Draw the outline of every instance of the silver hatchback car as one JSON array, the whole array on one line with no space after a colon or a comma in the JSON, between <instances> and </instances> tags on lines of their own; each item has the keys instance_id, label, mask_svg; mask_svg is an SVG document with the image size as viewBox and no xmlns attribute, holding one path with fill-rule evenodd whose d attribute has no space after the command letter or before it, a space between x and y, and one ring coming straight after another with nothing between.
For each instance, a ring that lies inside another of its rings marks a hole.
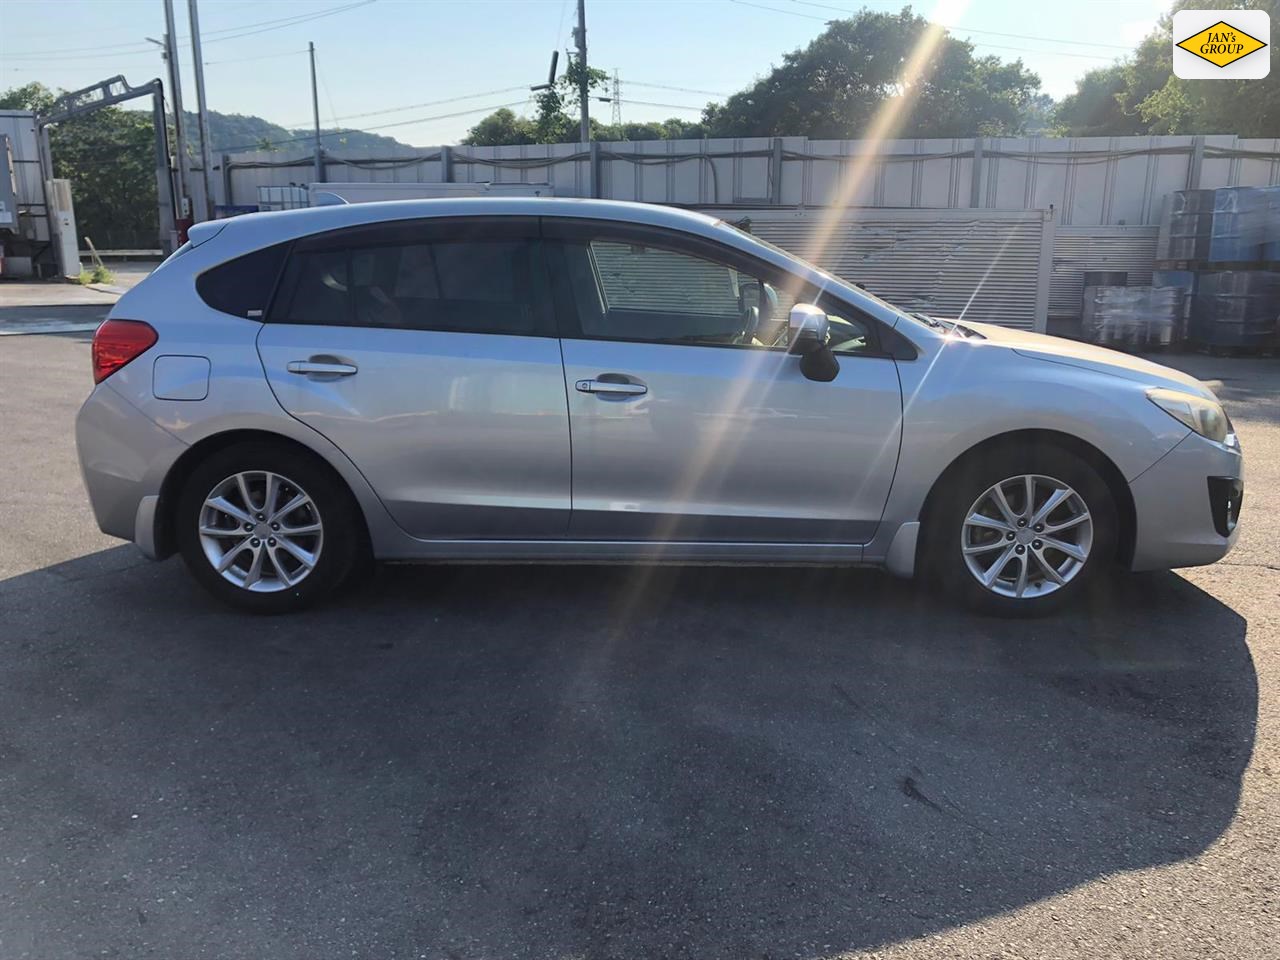
<instances>
[{"instance_id":1,"label":"silver hatchback car","mask_svg":"<svg viewBox=\"0 0 1280 960\"><path fill-rule=\"evenodd\" d=\"M221 599L258 612L292 611L327 596L372 560L426 562L590 562L877 565L903 576L925 574L971 604L996 613L1039 613L1071 600L1109 568L1149 569L1212 563L1233 547L1242 495L1242 453L1228 418L1210 390L1188 375L1126 355L1040 335L907 313L717 219L661 206L579 200L474 198L334 206L198 224L185 246L118 302L93 339L94 390L78 415L76 443L98 525L157 559L180 551L194 576Z\"/></svg>"}]
</instances>

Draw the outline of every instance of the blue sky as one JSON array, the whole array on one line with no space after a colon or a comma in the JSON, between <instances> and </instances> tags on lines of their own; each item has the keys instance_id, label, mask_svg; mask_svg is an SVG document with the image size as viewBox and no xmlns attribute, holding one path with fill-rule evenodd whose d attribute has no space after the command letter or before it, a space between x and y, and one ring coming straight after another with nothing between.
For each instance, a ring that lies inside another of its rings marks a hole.
<instances>
[{"instance_id":1,"label":"blue sky","mask_svg":"<svg viewBox=\"0 0 1280 960\"><path fill-rule=\"evenodd\" d=\"M199 0L208 104L217 111L258 115L287 127L308 126L311 110L306 44L317 44L322 125L369 128L417 146L456 142L477 119L499 104L533 113L526 86L544 80L551 51L570 46L576 0L258 0ZM736 91L823 30L825 20L862 7L891 11L902 8L901 0L750 0L587 0L589 60L620 75L625 121L697 116L706 100ZM163 0L0 0L0 90L33 80L72 89L121 72L133 84L161 74L161 58L144 38L164 33ZM979 52L1022 61L1041 76L1043 89L1058 98L1072 90L1079 74L1121 55L1152 28L1169 0L1061 0L1053 4L1010 0L926 0L913 6L975 43ZM195 107L189 41L180 48L185 106ZM187 36L187 0L174 0L179 36ZM600 117L609 119L609 104L596 104Z\"/></svg>"}]
</instances>

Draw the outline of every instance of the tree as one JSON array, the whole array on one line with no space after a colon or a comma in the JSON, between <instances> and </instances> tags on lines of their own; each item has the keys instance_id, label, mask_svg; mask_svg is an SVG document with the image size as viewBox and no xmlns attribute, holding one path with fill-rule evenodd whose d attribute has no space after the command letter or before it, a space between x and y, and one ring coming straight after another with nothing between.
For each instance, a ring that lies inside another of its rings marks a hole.
<instances>
[{"instance_id":1,"label":"tree","mask_svg":"<svg viewBox=\"0 0 1280 960\"><path fill-rule=\"evenodd\" d=\"M1273 137L1280 128L1280 74L1273 70L1267 78L1252 80L1184 80L1172 74L1172 14L1178 10L1200 8L1199 0L1175 0L1169 14L1161 18L1156 29L1139 43L1134 52L1111 66L1088 72L1078 83L1076 92L1062 100L1055 118L1059 131L1068 136L1106 136L1160 134L1235 134L1247 137ZM1219 7L1266 10L1274 22L1280 14L1280 0L1224 0Z\"/></svg>"},{"instance_id":2,"label":"tree","mask_svg":"<svg viewBox=\"0 0 1280 960\"><path fill-rule=\"evenodd\" d=\"M535 132L532 122L526 118L518 117L510 108L500 108L477 123L462 140L463 144L477 146L492 146L514 144L526 144L535 142Z\"/></svg>"},{"instance_id":3,"label":"tree","mask_svg":"<svg viewBox=\"0 0 1280 960\"><path fill-rule=\"evenodd\" d=\"M56 95L41 83L33 82L17 87L11 88L0 94L0 109L32 111L46 114L56 100Z\"/></svg>"},{"instance_id":4,"label":"tree","mask_svg":"<svg viewBox=\"0 0 1280 960\"><path fill-rule=\"evenodd\" d=\"M1057 104L1049 94L1041 93L1030 97L1024 108L1021 124L1023 134L1027 136L1047 136L1051 134Z\"/></svg>"},{"instance_id":5,"label":"tree","mask_svg":"<svg viewBox=\"0 0 1280 960\"><path fill-rule=\"evenodd\" d=\"M686 139L700 139L705 135L703 125L698 121L689 121L678 118L669 118L663 121L633 122L616 125L610 124L598 124L593 118L592 123L592 139L603 141L640 141Z\"/></svg>"},{"instance_id":6,"label":"tree","mask_svg":"<svg viewBox=\"0 0 1280 960\"><path fill-rule=\"evenodd\" d=\"M945 34L929 49L926 33L930 24L907 8L896 14L863 11L848 19L835 21L806 47L784 55L782 64L748 88L720 104L709 104L703 116L708 135L725 137L802 135L814 138L856 138L865 134L872 120L886 104L905 104L898 135L906 137L946 137L1019 133L1026 105L1039 88L1039 77L1025 70L1020 60L1005 64L996 57L973 57L973 45ZM930 50L915 86L907 90L902 73L904 65L916 50Z\"/></svg>"},{"instance_id":7,"label":"tree","mask_svg":"<svg viewBox=\"0 0 1280 960\"><path fill-rule=\"evenodd\" d=\"M1064 98L1059 104L1055 116L1056 125L1063 134L1069 136L1118 136L1138 132L1139 120L1126 112L1119 101L1127 89L1124 66L1117 64L1088 71L1077 83L1077 90Z\"/></svg>"}]
</instances>

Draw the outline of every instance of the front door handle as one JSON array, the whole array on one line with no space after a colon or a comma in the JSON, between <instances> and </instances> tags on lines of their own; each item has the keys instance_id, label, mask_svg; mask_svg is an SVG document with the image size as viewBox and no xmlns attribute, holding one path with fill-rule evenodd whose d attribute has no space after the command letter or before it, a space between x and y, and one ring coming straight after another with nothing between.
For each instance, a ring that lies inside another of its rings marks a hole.
<instances>
[{"instance_id":1,"label":"front door handle","mask_svg":"<svg viewBox=\"0 0 1280 960\"><path fill-rule=\"evenodd\" d=\"M354 375L358 372L358 367L352 364L337 362L323 362L311 360L305 361L292 361L287 364L287 372L303 375L317 375L333 377L342 377Z\"/></svg>"},{"instance_id":2,"label":"front door handle","mask_svg":"<svg viewBox=\"0 0 1280 960\"><path fill-rule=\"evenodd\" d=\"M621 396L639 396L647 393L647 386L641 383L627 382L619 382L596 379L586 379L575 382L575 389L580 392L594 394Z\"/></svg>"}]
</instances>

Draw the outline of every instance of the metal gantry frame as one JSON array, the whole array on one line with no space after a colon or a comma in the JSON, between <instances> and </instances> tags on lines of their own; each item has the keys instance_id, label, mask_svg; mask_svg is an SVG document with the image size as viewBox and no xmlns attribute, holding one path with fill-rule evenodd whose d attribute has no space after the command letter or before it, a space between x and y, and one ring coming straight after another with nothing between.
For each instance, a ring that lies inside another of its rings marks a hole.
<instances>
[{"instance_id":1,"label":"metal gantry frame","mask_svg":"<svg viewBox=\"0 0 1280 960\"><path fill-rule=\"evenodd\" d=\"M164 103L164 85L158 78L138 86L131 86L121 74L64 95L54 102L48 113L35 116L43 171L42 182L53 178L53 165L48 128L64 121L124 102L146 96L153 97L153 117L156 135L155 162L159 243L160 248L168 252L171 245L170 238L175 225L174 191L170 173L171 168Z\"/></svg>"}]
</instances>

